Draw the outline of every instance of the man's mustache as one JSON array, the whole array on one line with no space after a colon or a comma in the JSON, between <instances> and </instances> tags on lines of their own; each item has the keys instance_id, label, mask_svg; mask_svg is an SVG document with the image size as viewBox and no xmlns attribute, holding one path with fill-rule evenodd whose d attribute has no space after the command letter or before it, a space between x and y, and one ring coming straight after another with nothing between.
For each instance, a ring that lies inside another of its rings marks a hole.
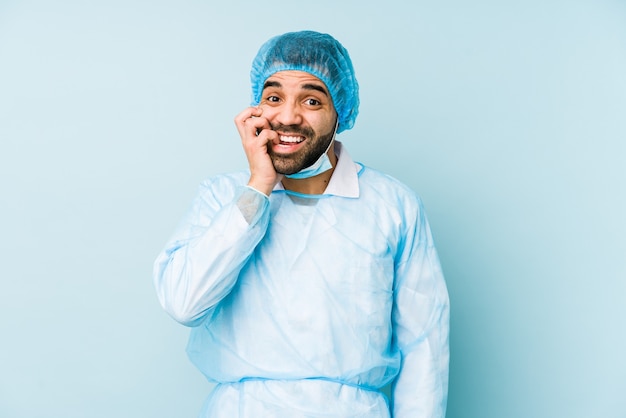
<instances>
[{"instance_id":1,"label":"man's mustache","mask_svg":"<svg viewBox=\"0 0 626 418\"><path fill-rule=\"evenodd\" d=\"M286 125L278 124L276 125L271 125L271 129L285 134L295 134L309 138L313 137L315 134L311 128L298 125Z\"/></svg>"}]
</instances>

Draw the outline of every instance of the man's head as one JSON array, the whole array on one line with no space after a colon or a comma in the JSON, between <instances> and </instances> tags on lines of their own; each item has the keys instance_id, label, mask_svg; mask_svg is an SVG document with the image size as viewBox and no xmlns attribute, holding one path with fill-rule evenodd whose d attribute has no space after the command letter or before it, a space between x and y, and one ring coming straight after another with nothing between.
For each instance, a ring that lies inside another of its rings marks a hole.
<instances>
[{"instance_id":1,"label":"man's head","mask_svg":"<svg viewBox=\"0 0 626 418\"><path fill-rule=\"evenodd\" d=\"M284 70L273 74L265 81L261 98L257 107L262 110L262 116L278 136L275 140L268 142L268 151L275 169L279 174L303 176L307 177L319 174L318 170L313 168L320 159L320 168L325 171L333 167L323 164L324 158L334 159L334 151L330 149L338 119L330 94L324 83L318 77L302 71ZM328 161L331 165L334 161ZM300 172L306 168L306 172Z\"/></svg>"},{"instance_id":2,"label":"man's head","mask_svg":"<svg viewBox=\"0 0 626 418\"><path fill-rule=\"evenodd\" d=\"M272 38L261 47L254 60L251 71L252 93L252 105L257 106L261 101L266 81L275 73L283 71L300 71L308 73L320 79L325 85L331 97L333 105L337 113L338 121L337 133L352 128L358 113L359 101L358 86L351 60L347 51L339 42L329 35L311 31L301 31L288 33Z\"/></svg>"}]
</instances>

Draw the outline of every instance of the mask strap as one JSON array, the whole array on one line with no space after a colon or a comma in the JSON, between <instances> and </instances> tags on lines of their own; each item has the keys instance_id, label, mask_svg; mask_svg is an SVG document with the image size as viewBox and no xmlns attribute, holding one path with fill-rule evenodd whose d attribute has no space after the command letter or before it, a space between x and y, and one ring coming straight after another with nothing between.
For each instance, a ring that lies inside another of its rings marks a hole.
<instances>
[{"instance_id":1,"label":"mask strap","mask_svg":"<svg viewBox=\"0 0 626 418\"><path fill-rule=\"evenodd\" d=\"M336 124L333 133L332 138L327 148L324 153L325 154L329 151L330 147L334 144L334 141L336 137L338 126L338 115L337 117Z\"/></svg>"}]
</instances>

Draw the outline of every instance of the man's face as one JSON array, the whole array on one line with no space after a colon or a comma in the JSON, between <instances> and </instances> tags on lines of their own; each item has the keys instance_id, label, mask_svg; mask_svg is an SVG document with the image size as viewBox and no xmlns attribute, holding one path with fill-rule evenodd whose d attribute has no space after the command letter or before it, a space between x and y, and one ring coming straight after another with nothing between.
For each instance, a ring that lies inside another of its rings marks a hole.
<instances>
[{"instance_id":1,"label":"man's face","mask_svg":"<svg viewBox=\"0 0 626 418\"><path fill-rule=\"evenodd\" d=\"M273 130L279 134L280 143L268 143L268 151L276 171L281 174L293 174L313 164L326 150L332 140L337 118L335 110L328 90L322 81L309 73L298 71L281 71L270 76L265 83L261 100L259 106L263 111L262 117L266 118Z\"/></svg>"}]
</instances>

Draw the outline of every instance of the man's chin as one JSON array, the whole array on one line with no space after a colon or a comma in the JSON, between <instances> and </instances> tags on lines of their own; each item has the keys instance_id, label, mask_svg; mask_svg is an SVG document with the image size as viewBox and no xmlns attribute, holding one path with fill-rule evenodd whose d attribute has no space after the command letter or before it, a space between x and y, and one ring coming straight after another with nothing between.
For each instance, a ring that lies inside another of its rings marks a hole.
<instances>
[{"instance_id":1,"label":"man's chin","mask_svg":"<svg viewBox=\"0 0 626 418\"><path fill-rule=\"evenodd\" d=\"M279 167L274 166L275 171L279 174L282 175L292 175L302 170L300 169L287 169Z\"/></svg>"},{"instance_id":2,"label":"man's chin","mask_svg":"<svg viewBox=\"0 0 626 418\"><path fill-rule=\"evenodd\" d=\"M296 164L292 159L277 155L272 155L272 162L275 170L278 174L285 175L289 175L294 174L298 172L303 168Z\"/></svg>"}]
</instances>

